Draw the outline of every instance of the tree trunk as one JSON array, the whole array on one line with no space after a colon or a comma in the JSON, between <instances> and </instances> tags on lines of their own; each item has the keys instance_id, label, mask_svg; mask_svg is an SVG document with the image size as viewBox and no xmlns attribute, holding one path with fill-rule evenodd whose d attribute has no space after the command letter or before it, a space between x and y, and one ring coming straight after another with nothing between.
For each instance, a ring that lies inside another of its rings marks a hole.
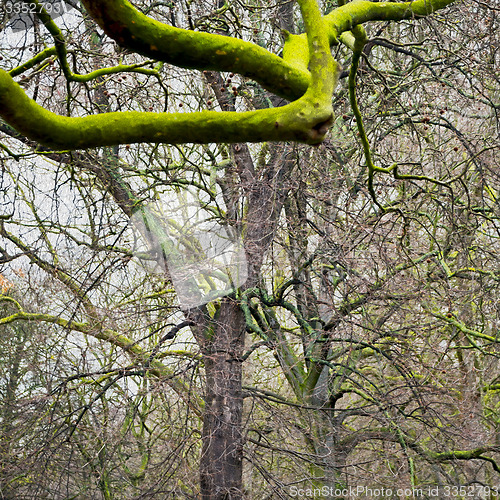
<instances>
[{"instance_id":1,"label":"tree trunk","mask_svg":"<svg viewBox=\"0 0 500 500\"><path fill-rule=\"evenodd\" d=\"M226 298L222 303L214 329L212 340L208 342L204 355L206 378L205 409L203 427L203 447L200 466L200 475L201 495L204 500L241 499L243 495L242 488L242 453L243 449L242 436L242 362L241 358L243 346L245 326L243 314L236 302Z\"/></svg>"},{"instance_id":2,"label":"tree trunk","mask_svg":"<svg viewBox=\"0 0 500 500\"><path fill-rule=\"evenodd\" d=\"M315 486L320 488L325 487L325 491L329 493L324 495L324 499L332 499L339 498L333 493L337 489L344 489L346 484L342 474L345 469L345 457L337 445L339 430L339 426L335 422L334 414L329 410L332 409L329 399L328 380L330 376L329 369L326 365L323 369L310 399L310 404L319 407L327 409L329 411L322 411L318 412L314 421L314 429L312 443L312 447L314 452L318 458L317 462L311 466L311 470Z\"/></svg>"}]
</instances>

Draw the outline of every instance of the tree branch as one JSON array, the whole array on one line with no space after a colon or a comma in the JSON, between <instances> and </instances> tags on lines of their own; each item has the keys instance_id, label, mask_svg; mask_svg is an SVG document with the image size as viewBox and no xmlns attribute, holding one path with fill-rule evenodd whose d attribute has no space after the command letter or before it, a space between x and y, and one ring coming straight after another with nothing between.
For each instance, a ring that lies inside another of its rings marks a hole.
<instances>
[{"instance_id":1,"label":"tree branch","mask_svg":"<svg viewBox=\"0 0 500 500\"><path fill-rule=\"evenodd\" d=\"M300 99L284 107L239 113L208 111L189 113L114 112L82 117L66 117L55 114L43 108L25 94L23 90L4 70L0 70L0 116L20 133L31 139L56 149L69 150L135 143L165 143L169 144L218 142L222 143L280 141L297 141L313 144L321 142L326 134L332 113L322 102L324 96L314 94L313 89Z\"/></svg>"}]
</instances>

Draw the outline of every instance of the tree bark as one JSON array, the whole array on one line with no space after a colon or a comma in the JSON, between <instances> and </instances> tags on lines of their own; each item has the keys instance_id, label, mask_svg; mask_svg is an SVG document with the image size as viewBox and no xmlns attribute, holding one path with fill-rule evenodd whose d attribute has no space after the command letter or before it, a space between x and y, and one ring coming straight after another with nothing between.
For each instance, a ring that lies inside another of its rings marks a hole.
<instances>
[{"instance_id":1,"label":"tree bark","mask_svg":"<svg viewBox=\"0 0 500 500\"><path fill-rule=\"evenodd\" d=\"M200 467L200 483L202 500L234 500L243 498L242 483L242 455L243 451L242 434L242 355L245 327L243 314L236 301L228 298L222 302L214 328L212 341L207 343L204 355L206 377L205 408L202 439L203 445Z\"/></svg>"}]
</instances>

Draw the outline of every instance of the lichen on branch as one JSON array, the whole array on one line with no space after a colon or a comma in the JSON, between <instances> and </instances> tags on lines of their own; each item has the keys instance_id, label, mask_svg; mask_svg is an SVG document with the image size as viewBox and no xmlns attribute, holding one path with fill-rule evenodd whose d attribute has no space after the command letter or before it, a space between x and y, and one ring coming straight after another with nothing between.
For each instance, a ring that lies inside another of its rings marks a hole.
<instances>
[{"instance_id":1,"label":"lichen on branch","mask_svg":"<svg viewBox=\"0 0 500 500\"><path fill-rule=\"evenodd\" d=\"M253 79L272 92L290 100L296 99L306 92L310 79L308 71L286 64L280 57L253 43L230 37L176 28L157 21L141 13L126 0L83 0L82 3L100 27L119 44L137 53L184 68L204 70L229 71Z\"/></svg>"},{"instance_id":2,"label":"lichen on branch","mask_svg":"<svg viewBox=\"0 0 500 500\"><path fill-rule=\"evenodd\" d=\"M303 64L297 64L287 58L282 59L263 48L253 43L230 37L176 28L157 21L141 13L127 0L81 0L89 13L104 31L119 44L135 52L184 68L221 71L230 71L255 80L268 90L290 100L296 99L304 94L310 83L310 76ZM411 2L374 2L361 0L348 3L334 10L328 15L323 17L324 25L330 45L337 44L337 39L343 32L351 30L354 26L370 21L399 21L428 15L447 6L455 0L418 0ZM308 44L306 38L302 35L301 39L293 37L295 43ZM307 51L307 46L298 51Z\"/></svg>"},{"instance_id":3,"label":"lichen on branch","mask_svg":"<svg viewBox=\"0 0 500 500\"><path fill-rule=\"evenodd\" d=\"M311 91L300 99L283 107L238 113L209 111L186 113L113 112L81 117L67 117L58 115L47 110L28 97L23 90L4 70L0 70L0 116L20 133L33 140L59 150L70 150L131 143L166 143L170 144L191 143L206 143L217 142L222 143L280 141L289 140L314 144L322 141L327 131L332 112L320 105L320 99Z\"/></svg>"},{"instance_id":4,"label":"lichen on branch","mask_svg":"<svg viewBox=\"0 0 500 500\"><path fill-rule=\"evenodd\" d=\"M6 71L0 70L0 116L20 133L47 146L62 150L71 150L131 143L221 143L283 141L292 141L316 144L323 140L333 119L331 101L337 78L338 66L330 54L330 47L344 31L370 20L399 20L428 14L451 3L454 0L418 0L414 2L396 3L360 1L343 5L327 16L322 16L316 0L298 0L306 29L306 36L289 37L288 42L302 47L299 61L291 61L288 49L285 60L252 43L229 37L179 29L159 22L141 13L126 0L82 0L90 14L106 33L122 45L138 53L182 67L200 69L230 71L252 78L268 89L293 101L284 107L238 113L208 111L193 113L172 113L118 112L79 117L59 116L45 109L29 98ZM66 47L60 31L52 20L45 18L44 23L54 37L58 57L67 79L86 81L86 76L72 74L66 60Z\"/></svg>"}]
</instances>

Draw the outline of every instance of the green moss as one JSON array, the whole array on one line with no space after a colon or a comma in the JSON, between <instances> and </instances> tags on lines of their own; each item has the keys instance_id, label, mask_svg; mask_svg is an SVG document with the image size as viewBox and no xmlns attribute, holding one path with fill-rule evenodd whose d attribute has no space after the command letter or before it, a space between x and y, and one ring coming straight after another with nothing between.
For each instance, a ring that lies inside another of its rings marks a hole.
<instances>
[{"instance_id":1,"label":"green moss","mask_svg":"<svg viewBox=\"0 0 500 500\"><path fill-rule=\"evenodd\" d=\"M286 63L302 71L308 71L309 57L309 51L307 42L307 38L305 34L298 35L294 35L284 31L285 42L283 49L283 58Z\"/></svg>"},{"instance_id":2,"label":"green moss","mask_svg":"<svg viewBox=\"0 0 500 500\"><path fill-rule=\"evenodd\" d=\"M159 22L141 13L126 0L109 0L105 2L93 0L84 0L83 3L91 15L105 32L118 43L140 54L181 67L202 70L231 71L253 79L269 90L288 99L293 100L303 95L308 87L310 79L308 72L287 64L278 56L255 44L226 36L191 31L173 27Z\"/></svg>"},{"instance_id":3,"label":"green moss","mask_svg":"<svg viewBox=\"0 0 500 500\"><path fill-rule=\"evenodd\" d=\"M138 344L127 337L109 329L101 328L99 324L94 324L83 322L78 322L65 319L60 316L38 313L30 313L23 311L19 306L19 311L6 317L0 318L0 325L10 324L18 321L55 324L65 329L82 333L107 342L123 350L133 359L137 362L145 364L149 364L149 371L153 375L169 380L170 385L181 397L185 398L189 405L197 415L201 415L204 404L202 400L195 397L189 387L178 377L172 377L172 371L165 365L155 360L149 363L149 353L144 351Z\"/></svg>"},{"instance_id":4,"label":"green moss","mask_svg":"<svg viewBox=\"0 0 500 500\"><path fill-rule=\"evenodd\" d=\"M10 71L9 74L13 77L17 76L28 70L52 56L57 54L55 47L50 47L40 52L34 57L28 61Z\"/></svg>"},{"instance_id":5,"label":"green moss","mask_svg":"<svg viewBox=\"0 0 500 500\"><path fill-rule=\"evenodd\" d=\"M4 71L0 69L0 116L20 133L31 139L56 149L68 150L133 143L207 143L262 142L268 140L282 141L287 140L315 143L321 142L327 130L327 124L331 118L331 108L319 100L313 89L301 99L281 108L276 108L240 113L208 111L193 113L177 113L115 112L82 117L66 117L54 114L40 106L26 95L21 87Z\"/></svg>"},{"instance_id":6,"label":"green moss","mask_svg":"<svg viewBox=\"0 0 500 500\"><path fill-rule=\"evenodd\" d=\"M144 113L138 112L110 113L81 117L65 117L49 112L30 99L5 71L0 70L0 116L20 133L31 139L56 149L69 150L142 142L178 144L183 143L293 141L315 144L322 141L333 119L331 101L339 67L330 55L330 47L341 33L369 20L399 20L428 14L451 3L454 0L420 0L404 3L358 1L349 3L322 17L315 0L299 0L307 34L307 45L305 35L288 36L282 59L257 45L234 38L180 29L163 24L142 14L126 0L83 0L85 7L106 33L119 43L134 51L180 67L235 72L255 80L272 92L295 101L285 107L238 113L209 111L194 113ZM60 30L50 17L41 15L43 22L54 38L55 48L41 54L41 60L56 51L67 80L85 81L107 73L125 71L130 67L104 68L88 75L76 75L72 73L66 59L66 48ZM36 64L38 56L26 64Z\"/></svg>"},{"instance_id":7,"label":"green moss","mask_svg":"<svg viewBox=\"0 0 500 500\"><path fill-rule=\"evenodd\" d=\"M393 2L375 2L360 0L359 1L347 3L333 11L324 18L329 30L330 42L333 44L341 33L351 30L354 26L371 21L399 21L428 15L453 3L456 0L417 0L413 2L405 2L401 3Z\"/></svg>"}]
</instances>

